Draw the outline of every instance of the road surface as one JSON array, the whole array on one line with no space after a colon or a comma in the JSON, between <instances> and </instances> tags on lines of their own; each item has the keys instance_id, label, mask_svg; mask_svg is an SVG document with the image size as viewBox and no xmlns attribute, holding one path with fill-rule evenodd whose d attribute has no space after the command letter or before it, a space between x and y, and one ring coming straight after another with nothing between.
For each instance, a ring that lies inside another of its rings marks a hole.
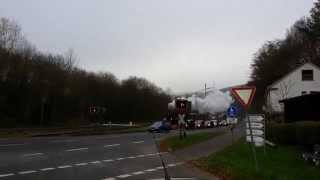
<instances>
[{"instance_id":1,"label":"road surface","mask_svg":"<svg viewBox=\"0 0 320 180\"><path fill-rule=\"evenodd\" d=\"M103 180L130 179L158 179L164 177L163 169L155 143L150 133L134 133L130 134L93 136L73 137L43 137L14 140L0 140L0 180L5 179L11 180L15 179L32 180L39 180L50 179L54 180L77 179ZM179 178L182 177L199 177L197 173L191 170L184 163L167 153L161 154L164 157L170 176ZM161 135L157 135L155 139L159 139Z\"/></svg>"}]
</instances>

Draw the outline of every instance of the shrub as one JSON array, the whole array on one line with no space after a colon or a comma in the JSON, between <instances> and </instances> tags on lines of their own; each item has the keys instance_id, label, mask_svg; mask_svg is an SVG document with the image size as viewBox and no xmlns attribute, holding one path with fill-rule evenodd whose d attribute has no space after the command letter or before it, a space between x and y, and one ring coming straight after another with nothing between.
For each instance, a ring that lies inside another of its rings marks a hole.
<instances>
[{"instance_id":1,"label":"shrub","mask_svg":"<svg viewBox=\"0 0 320 180\"><path fill-rule=\"evenodd\" d=\"M288 123L270 123L267 125L267 129L266 136L267 134L267 139L281 144L292 145L311 146L315 144L320 144L320 122L304 121L300 121L302 122Z\"/></svg>"}]
</instances>

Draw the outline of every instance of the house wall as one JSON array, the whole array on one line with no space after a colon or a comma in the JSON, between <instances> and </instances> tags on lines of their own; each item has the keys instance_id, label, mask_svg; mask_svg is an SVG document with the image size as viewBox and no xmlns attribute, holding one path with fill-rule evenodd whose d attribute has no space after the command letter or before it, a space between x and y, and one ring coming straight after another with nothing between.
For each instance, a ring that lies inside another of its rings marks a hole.
<instances>
[{"instance_id":1,"label":"house wall","mask_svg":"<svg viewBox=\"0 0 320 180\"><path fill-rule=\"evenodd\" d=\"M279 103L279 101L285 99L303 95L302 94L302 91L306 91L308 95L312 91L319 91L320 93L320 69L311 64L308 63L300 67L294 71L290 73L285 77L276 83L269 87L270 91L268 92L267 101L267 105L271 111L276 112L283 112L283 105ZM302 70L313 70L313 76L314 80L312 81L302 81Z\"/></svg>"}]
</instances>

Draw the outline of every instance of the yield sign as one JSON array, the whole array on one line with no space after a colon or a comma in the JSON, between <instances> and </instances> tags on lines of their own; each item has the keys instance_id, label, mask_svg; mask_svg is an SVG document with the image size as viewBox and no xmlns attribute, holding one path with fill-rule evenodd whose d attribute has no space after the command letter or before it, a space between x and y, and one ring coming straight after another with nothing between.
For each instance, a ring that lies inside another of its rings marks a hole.
<instances>
[{"instance_id":1,"label":"yield sign","mask_svg":"<svg viewBox=\"0 0 320 180\"><path fill-rule=\"evenodd\" d=\"M256 87L250 86L244 86L240 87L236 87L231 89L232 94L234 95L237 100L238 100L245 110L249 110L248 109L253 99L256 89Z\"/></svg>"}]
</instances>

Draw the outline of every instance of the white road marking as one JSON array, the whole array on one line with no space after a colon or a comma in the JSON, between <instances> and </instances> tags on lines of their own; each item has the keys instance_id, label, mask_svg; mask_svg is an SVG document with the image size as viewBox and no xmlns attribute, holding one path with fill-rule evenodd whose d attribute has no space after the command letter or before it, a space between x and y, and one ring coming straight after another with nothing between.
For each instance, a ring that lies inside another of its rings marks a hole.
<instances>
[{"instance_id":1,"label":"white road marking","mask_svg":"<svg viewBox=\"0 0 320 180\"><path fill-rule=\"evenodd\" d=\"M44 169L40 169L40 171L46 171L55 170L57 168L42 168Z\"/></svg>"},{"instance_id":2,"label":"white road marking","mask_svg":"<svg viewBox=\"0 0 320 180\"><path fill-rule=\"evenodd\" d=\"M33 156L39 156L44 154L42 153L33 153L31 154L23 154L24 157Z\"/></svg>"},{"instance_id":3,"label":"white road marking","mask_svg":"<svg viewBox=\"0 0 320 180\"><path fill-rule=\"evenodd\" d=\"M76 149L72 149L64 150L68 152L79 151L88 150L88 148L78 148Z\"/></svg>"},{"instance_id":4,"label":"white road marking","mask_svg":"<svg viewBox=\"0 0 320 180\"><path fill-rule=\"evenodd\" d=\"M117 158L116 160L120 161L121 160L126 159L124 158Z\"/></svg>"},{"instance_id":5,"label":"white road marking","mask_svg":"<svg viewBox=\"0 0 320 180\"><path fill-rule=\"evenodd\" d=\"M125 174L117 176L119 178L126 178L132 176L129 174Z\"/></svg>"},{"instance_id":6,"label":"white road marking","mask_svg":"<svg viewBox=\"0 0 320 180\"><path fill-rule=\"evenodd\" d=\"M87 163L79 163L75 164L75 166L84 166L89 164Z\"/></svg>"},{"instance_id":7,"label":"white road marking","mask_svg":"<svg viewBox=\"0 0 320 180\"><path fill-rule=\"evenodd\" d=\"M137 144L145 142L143 141L135 141L131 143Z\"/></svg>"},{"instance_id":8,"label":"white road marking","mask_svg":"<svg viewBox=\"0 0 320 180\"><path fill-rule=\"evenodd\" d=\"M38 171L32 170L27 170L29 171L23 171L17 173L22 175L25 174L29 174L37 172Z\"/></svg>"},{"instance_id":9,"label":"white road marking","mask_svg":"<svg viewBox=\"0 0 320 180\"><path fill-rule=\"evenodd\" d=\"M106 145L104 146L105 148L110 147L120 146L120 144L109 144L111 145Z\"/></svg>"},{"instance_id":10,"label":"white road marking","mask_svg":"<svg viewBox=\"0 0 320 180\"><path fill-rule=\"evenodd\" d=\"M93 164L98 164L102 162L100 161L93 161L89 163Z\"/></svg>"},{"instance_id":11,"label":"white road marking","mask_svg":"<svg viewBox=\"0 0 320 180\"><path fill-rule=\"evenodd\" d=\"M117 180L114 178L104 178L106 179L102 179L105 180Z\"/></svg>"},{"instance_id":12,"label":"white road marking","mask_svg":"<svg viewBox=\"0 0 320 180\"><path fill-rule=\"evenodd\" d=\"M13 173L8 173L6 174L0 174L0 179L2 177L6 177L16 175Z\"/></svg>"},{"instance_id":13,"label":"white road marking","mask_svg":"<svg viewBox=\"0 0 320 180\"><path fill-rule=\"evenodd\" d=\"M152 172L157 170L159 169L148 169L144 171L148 172Z\"/></svg>"},{"instance_id":14,"label":"white road marking","mask_svg":"<svg viewBox=\"0 0 320 180\"><path fill-rule=\"evenodd\" d=\"M61 169L70 168L73 166L69 165L64 165L62 166L58 166L57 168Z\"/></svg>"},{"instance_id":15,"label":"white road marking","mask_svg":"<svg viewBox=\"0 0 320 180\"><path fill-rule=\"evenodd\" d=\"M134 172L131 174L136 175L140 175L145 173L142 171L136 171L138 172Z\"/></svg>"},{"instance_id":16,"label":"white road marking","mask_svg":"<svg viewBox=\"0 0 320 180\"><path fill-rule=\"evenodd\" d=\"M49 171L57 169L62 169L69 168L77 166L85 166L89 164L98 164L104 162L112 162L116 160L132 159L133 158L143 157L155 155L160 154L158 153L148 153L150 154L133 156L126 157L122 157L114 159L107 159L99 161L100 160L95 161L79 163L71 165L60 165L62 166L43 168L38 170L33 170L23 171L15 173L0 174L0 178L3 177L12 176L18 174L22 175L23 174L27 174L39 172ZM129 177L135 175L143 174L147 172L150 172L158 170L163 168L160 166L153 169L148 169L144 171L139 171L127 174L120 175L115 177L106 178L105 180L114 180L118 178L124 178ZM172 167L178 165L179 163L175 164L169 164L171 168ZM38 154L40 153L36 153L34 154Z\"/></svg>"},{"instance_id":17,"label":"white road marking","mask_svg":"<svg viewBox=\"0 0 320 180\"><path fill-rule=\"evenodd\" d=\"M18 144L1 144L0 147L5 147L14 146L18 146L25 145L28 143L22 143Z\"/></svg>"},{"instance_id":18,"label":"white road marking","mask_svg":"<svg viewBox=\"0 0 320 180\"><path fill-rule=\"evenodd\" d=\"M158 167L150 169L145 169L147 170L133 172L129 174L124 174L113 177L105 178L101 180L115 180L121 178L126 178L131 176L140 175L145 173L152 172L162 169L164 168L162 166L158 166ZM183 164L183 162L179 162L177 163L173 163L168 165L168 167L173 167ZM192 178L187 178L188 179L194 179ZM184 179L186 178L182 178L181 179L181 180Z\"/></svg>"}]
</instances>

